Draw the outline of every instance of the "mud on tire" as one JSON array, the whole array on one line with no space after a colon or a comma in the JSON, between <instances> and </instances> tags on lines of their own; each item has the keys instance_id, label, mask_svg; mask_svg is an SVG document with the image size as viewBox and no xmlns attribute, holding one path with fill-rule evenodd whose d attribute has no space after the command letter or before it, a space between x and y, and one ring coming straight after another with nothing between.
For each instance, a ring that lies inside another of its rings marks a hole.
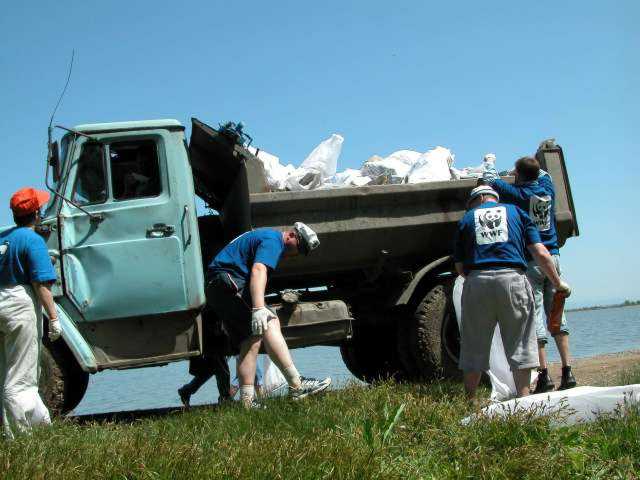
<instances>
[{"instance_id":1,"label":"mud on tire","mask_svg":"<svg viewBox=\"0 0 640 480\"><path fill-rule=\"evenodd\" d=\"M408 312L399 322L397 343L398 355L405 369L412 380L426 381L444 378L461 378L462 373L457 366L459 350L459 335L456 318L451 296L453 285L453 279L447 279L443 283L433 286L417 304L412 312Z\"/></svg>"},{"instance_id":2,"label":"mud on tire","mask_svg":"<svg viewBox=\"0 0 640 480\"><path fill-rule=\"evenodd\" d=\"M60 339L52 343L45 337L40 357L40 368L39 391L43 401L48 408L52 416L62 415L69 412L79 404L87 390L89 374L80 368L64 341Z\"/></svg>"}]
</instances>

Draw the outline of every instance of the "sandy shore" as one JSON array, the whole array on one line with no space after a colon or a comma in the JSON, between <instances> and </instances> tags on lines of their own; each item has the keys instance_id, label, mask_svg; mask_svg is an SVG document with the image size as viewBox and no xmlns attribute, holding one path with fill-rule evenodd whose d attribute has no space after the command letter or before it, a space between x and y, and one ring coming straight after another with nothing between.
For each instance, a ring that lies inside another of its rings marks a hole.
<instances>
[{"instance_id":1,"label":"sandy shore","mask_svg":"<svg viewBox=\"0 0 640 480\"><path fill-rule=\"evenodd\" d=\"M572 362L572 369L579 385L583 385L602 386L611 385L623 369L624 370L640 364L640 350L631 350L631 351L602 355L580 359L574 359ZM549 366L551 375L558 386L560 382L561 370L560 363L551 363Z\"/></svg>"}]
</instances>

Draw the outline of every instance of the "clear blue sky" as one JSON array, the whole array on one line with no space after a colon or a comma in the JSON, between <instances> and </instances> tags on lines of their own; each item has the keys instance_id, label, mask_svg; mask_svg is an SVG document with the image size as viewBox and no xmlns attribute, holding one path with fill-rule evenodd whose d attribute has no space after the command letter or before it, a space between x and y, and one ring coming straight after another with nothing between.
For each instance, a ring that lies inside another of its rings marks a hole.
<instances>
[{"instance_id":1,"label":"clear blue sky","mask_svg":"<svg viewBox=\"0 0 640 480\"><path fill-rule=\"evenodd\" d=\"M422 151L439 144L454 150L457 166L477 165L485 152L496 152L500 169L510 166L517 156L534 152L540 140L554 136L565 150L582 236L569 240L562 252L564 272L576 291L571 303L577 305L640 298L638 245L640 235L635 204L639 186L640 44L640 1L440 2L314 2L217 2L115 1L8 2L0 12L0 141L1 155L0 198L7 202L12 192L25 185L43 186L48 119L64 81L71 50L76 49L76 63L69 91L57 115L57 122L69 126L81 123L174 117L186 123L194 115L212 124L229 119L245 122L257 145L297 165L317 143L334 131L345 136L339 168L357 167L370 156L407 148ZM0 208L0 225L12 222L8 208Z\"/></svg>"}]
</instances>

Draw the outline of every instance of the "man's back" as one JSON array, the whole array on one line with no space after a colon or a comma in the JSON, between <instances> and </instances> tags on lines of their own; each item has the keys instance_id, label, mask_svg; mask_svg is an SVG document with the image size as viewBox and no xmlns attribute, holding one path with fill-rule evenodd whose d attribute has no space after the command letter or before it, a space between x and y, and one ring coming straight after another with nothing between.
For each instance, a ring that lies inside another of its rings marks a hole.
<instances>
[{"instance_id":1,"label":"man's back","mask_svg":"<svg viewBox=\"0 0 640 480\"><path fill-rule=\"evenodd\" d=\"M538 180L512 185L500 179L493 181L492 186L500 195L501 201L518 206L527 213L539 231L542 242L552 255L559 253L555 215L555 192L549 175L545 173Z\"/></svg>"}]
</instances>

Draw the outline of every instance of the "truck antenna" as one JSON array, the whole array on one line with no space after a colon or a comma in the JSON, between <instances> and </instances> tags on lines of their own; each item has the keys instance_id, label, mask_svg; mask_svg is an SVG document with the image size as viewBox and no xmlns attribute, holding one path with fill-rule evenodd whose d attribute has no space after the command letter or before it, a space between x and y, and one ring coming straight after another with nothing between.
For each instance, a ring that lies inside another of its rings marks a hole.
<instances>
[{"instance_id":1,"label":"truck antenna","mask_svg":"<svg viewBox=\"0 0 640 480\"><path fill-rule=\"evenodd\" d=\"M49 141L51 140L51 136L53 120L59 106L65 94L70 81L71 76L74 62L75 51L73 48L72 52L68 73L65 85L60 95L51 115L49 125L48 127L49 131Z\"/></svg>"}]
</instances>

